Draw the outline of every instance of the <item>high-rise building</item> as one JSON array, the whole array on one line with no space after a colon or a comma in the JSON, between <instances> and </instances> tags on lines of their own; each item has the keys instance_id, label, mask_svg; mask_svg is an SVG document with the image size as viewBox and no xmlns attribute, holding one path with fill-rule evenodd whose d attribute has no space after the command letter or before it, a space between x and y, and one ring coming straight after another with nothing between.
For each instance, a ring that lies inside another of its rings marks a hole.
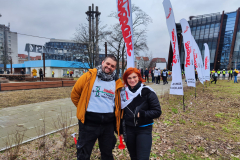
<instances>
[{"instance_id":1,"label":"high-rise building","mask_svg":"<svg viewBox=\"0 0 240 160\"><path fill-rule=\"evenodd\" d=\"M236 68L240 69L240 7L236 11L230 12L215 13L196 16L190 16L189 21L188 21L191 29L192 35L195 39L198 45L202 55L202 59L204 56L204 43L208 44L210 52L210 69L221 69L219 70L225 69ZM180 24L176 24L177 32L178 36L179 50L180 57L181 67L184 68L185 59L185 55L182 36L181 34L182 30ZM170 45L168 64L168 69L171 69L172 57L172 50Z\"/></svg>"},{"instance_id":2,"label":"high-rise building","mask_svg":"<svg viewBox=\"0 0 240 160\"><path fill-rule=\"evenodd\" d=\"M7 56L3 56L5 55L9 55L9 59L10 57L12 58L12 62L13 64L17 64L18 62L18 48L17 33L15 32L11 32L10 30L10 26L1 25L0 23L0 64L4 63L3 62L3 58Z\"/></svg>"}]
</instances>

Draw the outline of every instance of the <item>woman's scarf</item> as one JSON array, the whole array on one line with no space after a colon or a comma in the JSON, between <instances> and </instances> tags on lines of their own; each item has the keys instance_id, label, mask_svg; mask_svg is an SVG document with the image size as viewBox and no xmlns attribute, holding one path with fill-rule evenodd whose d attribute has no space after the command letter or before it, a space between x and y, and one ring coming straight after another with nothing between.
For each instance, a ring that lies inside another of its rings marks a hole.
<instances>
[{"instance_id":1,"label":"woman's scarf","mask_svg":"<svg viewBox=\"0 0 240 160\"><path fill-rule=\"evenodd\" d=\"M134 93L130 91L128 87L126 85L123 89L122 87L121 94L121 109L123 109L129 105L133 100L136 97L140 94L141 97L141 92L143 88L149 88L151 91L156 92L153 89L148 86L145 86L145 85L141 83L141 85L138 90Z\"/></svg>"}]
</instances>

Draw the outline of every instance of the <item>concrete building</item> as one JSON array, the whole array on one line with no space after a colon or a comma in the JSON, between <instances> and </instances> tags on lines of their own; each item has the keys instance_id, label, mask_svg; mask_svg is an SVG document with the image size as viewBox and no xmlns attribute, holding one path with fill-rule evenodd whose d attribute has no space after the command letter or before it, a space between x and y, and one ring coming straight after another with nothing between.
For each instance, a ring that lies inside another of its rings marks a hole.
<instances>
[{"instance_id":1,"label":"concrete building","mask_svg":"<svg viewBox=\"0 0 240 160\"><path fill-rule=\"evenodd\" d=\"M8 54L12 59L12 63L15 64L19 63L18 62L18 37L16 32L11 32L10 29L10 24L9 26L1 25L0 23L0 64L4 63L3 62L3 60L4 54Z\"/></svg>"}]
</instances>

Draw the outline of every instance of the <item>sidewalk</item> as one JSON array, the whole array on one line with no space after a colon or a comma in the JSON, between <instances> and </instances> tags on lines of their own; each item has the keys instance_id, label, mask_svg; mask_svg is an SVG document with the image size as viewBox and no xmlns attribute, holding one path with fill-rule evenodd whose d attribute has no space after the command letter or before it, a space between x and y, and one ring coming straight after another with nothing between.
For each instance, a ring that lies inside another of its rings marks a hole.
<instances>
[{"instance_id":1,"label":"sidewalk","mask_svg":"<svg viewBox=\"0 0 240 160\"><path fill-rule=\"evenodd\" d=\"M26 130L23 142L29 140L38 136L35 127L39 126L43 126L44 113L45 111L45 116L46 134L54 131L57 129L53 125L53 121L57 120L58 115L60 115L62 110L63 115L68 115L68 117L71 117L71 111L72 113L72 124L77 124L76 112L76 108L73 104L70 98L64 98L66 99L61 99L43 102L24 105L17 106L15 107L11 107L0 109L0 150L6 147L5 142L8 134L11 135L17 130L21 131ZM147 83L145 84L153 88L158 96L163 94L169 91L170 86L171 82L165 85L164 86L161 80L161 85L157 85L152 83ZM183 81L184 87L186 85Z\"/></svg>"}]
</instances>

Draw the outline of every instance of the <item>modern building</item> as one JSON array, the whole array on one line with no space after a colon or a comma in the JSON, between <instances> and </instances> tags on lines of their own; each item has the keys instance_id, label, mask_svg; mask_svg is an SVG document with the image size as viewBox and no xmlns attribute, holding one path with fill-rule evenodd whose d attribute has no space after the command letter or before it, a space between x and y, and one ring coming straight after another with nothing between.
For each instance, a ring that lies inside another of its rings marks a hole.
<instances>
[{"instance_id":1,"label":"modern building","mask_svg":"<svg viewBox=\"0 0 240 160\"><path fill-rule=\"evenodd\" d=\"M88 49L88 44L81 43L77 43L73 41L69 40L54 39L50 39L50 42L48 42L44 45L47 47L51 47L55 48L68 50L69 52L65 54L60 55L52 54L45 54L45 59L48 60L58 60L71 61L84 62L85 59L85 63L87 57L85 53L87 53Z\"/></svg>"},{"instance_id":2,"label":"modern building","mask_svg":"<svg viewBox=\"0 0 240 160\"><path fill-rule=\"evenodd\" d=\"M191 30L192 34L196 41L202 54L202 59L204 56L204 43L208 44L210 52L210 69L221 69L219 70L225 69L236 68L240 69L240 11L240 7L236 11L230 12L215 13L196 16L190 16L189 21L188 20ZM176 24L179 50L181 67L184 68L185 56L182 35L181 36L182 30L180 24ZM171 44L169 50L168 65L168 69L171 69L172 60L173 56Z\"/></svg>"},{"instance_id":3,"label":"modern building","mask_svg":"<svg viewBox=\"0 0 240 160\"><path fill-rule=\"evenodd\" d=\"M3 62L3 59L5 54L9 55L9 59L11 56L12 60L12 64L13 63L17 64L18 62L18 40L17 33L15 32L11 32L10 29L10 25L7 26L3 25L0 24L0 64L4 63Z\"/></svg>"}]
</instances>

